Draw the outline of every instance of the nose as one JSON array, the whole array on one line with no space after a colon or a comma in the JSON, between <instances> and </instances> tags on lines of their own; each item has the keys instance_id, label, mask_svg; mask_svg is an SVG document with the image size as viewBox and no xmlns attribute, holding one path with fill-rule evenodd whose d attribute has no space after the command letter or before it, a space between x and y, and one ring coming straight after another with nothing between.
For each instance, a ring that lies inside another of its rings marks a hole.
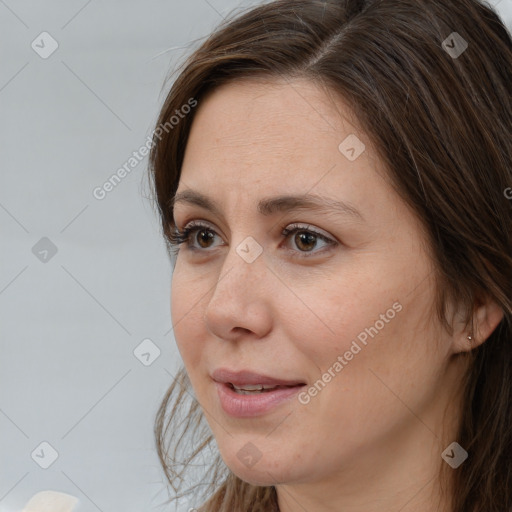
<instances>
[{"instance_id":1,"label":"nose","mask_svg":"<svg viewBox=\"0 0 512 512\"><path fill-rule=\"evenodd\" d=\"M257 338L264 337L271 328L272 320L272 309L271 305L272 295L272 273L267 267L264 255L264 251L251 262L256 253L249 254L257 248L254 243L250 246L243 243L231 247L224 261L210 299L207 304L204 315L205 324L209 331L216 337L227 340L234 340L252 335Z\"/></svg>"}]
</instances>

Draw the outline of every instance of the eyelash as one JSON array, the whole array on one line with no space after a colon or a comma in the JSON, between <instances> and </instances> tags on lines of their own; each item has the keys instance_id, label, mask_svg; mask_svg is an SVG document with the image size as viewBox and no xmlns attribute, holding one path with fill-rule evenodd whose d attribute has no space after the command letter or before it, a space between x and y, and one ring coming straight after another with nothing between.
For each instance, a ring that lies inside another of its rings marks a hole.
<instances>
[{"instance_id":1,"label":"eyelash","mask_svg":"<svg viewBox=\"0 0 512 512\"><path fill-rule=\"evenodd\" d=\"M215 232L210 226L197 222L193 221L182 230L176 229L175 232L169 235L169 240L173 247L173 250L176 254L179 250L179 245L189 243L191 235L203 229L215 233ZM314 235L322 240L332 247L338 245L338 243L322 234L314 230L310 229L310 225L303 225L295 224L288 228L283 228L281 232L283 236L287 237L298 232L302 232ZM298 251L301 255L300 258L305 258L320 254L325 251L310 252ZM204 251L207 249L196 249L200 251ZM194 251L196 248L192 248Z\"/></svg>"}]
</instances>

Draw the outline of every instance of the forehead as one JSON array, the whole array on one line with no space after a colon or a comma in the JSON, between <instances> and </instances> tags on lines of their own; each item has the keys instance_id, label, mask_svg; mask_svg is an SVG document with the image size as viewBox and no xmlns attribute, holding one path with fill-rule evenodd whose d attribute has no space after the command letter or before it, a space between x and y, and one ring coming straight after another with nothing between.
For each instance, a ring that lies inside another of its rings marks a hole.
<instances>
[{"instance_id":1,"label":"forehead","mask_svg":"<svg viewBox=\"0 0 512 512\"><path fill-rule=\"evenodd\" d=\"M344 103L310 81L269 81L260 79L229 83L216 89L200 102L192 126L187 144L182 170L182 179L211 182L225 179L234 186L241 181L270 185L278 176L281 184L295 184L303 194L312 181L327 175L334 166L338 174L343 166L351 171L368 165L372 158L367 140L364 152L356 161L349 161L340 151L339 147L349 136L355 137L356 132L362 148L363 133L354 124L354 115Z\"/></svg>"}]
</instances>

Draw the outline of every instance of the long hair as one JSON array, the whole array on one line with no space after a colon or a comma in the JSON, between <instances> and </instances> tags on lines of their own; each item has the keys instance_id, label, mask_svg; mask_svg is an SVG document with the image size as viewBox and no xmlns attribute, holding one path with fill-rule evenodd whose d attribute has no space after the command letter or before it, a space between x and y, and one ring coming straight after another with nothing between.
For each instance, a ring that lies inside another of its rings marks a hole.
<instances>
[{"instance_id":1,"label":"long hair","mask_svg":"<svg viewBox=\"0 0 512 512\"><path fill-rule=\"evenodd\" d=\"M446 303L449 298L465 308L467 324L480 297L491 297L505 313L503 319L487 340L468 354L470 364L463 380L463 403L457 440L470 456L456 471L451 469L453 512L512 512L512 200L512 68L512 37L493 8L479 0L279 0L251 8L222 23L183 63L159 114L149 160L149 173L167 246L172 251L169 236L174 230L171 202L177 190L184 153L196 110L189 107L176 123L176 111L183 112L184 105L200 104L205 95L223 84L245 78L306 79L340 96L349 104L386 167L393 186L425 226L436 267L435 313L450 333ZM207 512L253 512L278 510L275 486L257 487L241 480L223 464L196 400L185 370L182 366L162 402L155 421L156 448L169 483L177 493L198 459L208 468L206 498L199 510ZM184 440L192 441L194 446L180 453Z\"/></svg>"}]
</instances>

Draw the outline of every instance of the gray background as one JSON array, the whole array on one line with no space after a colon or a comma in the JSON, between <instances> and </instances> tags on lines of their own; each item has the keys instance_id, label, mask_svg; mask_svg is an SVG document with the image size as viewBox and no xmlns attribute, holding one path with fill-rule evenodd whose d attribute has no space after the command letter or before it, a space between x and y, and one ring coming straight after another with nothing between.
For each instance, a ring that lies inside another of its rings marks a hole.
<instances>
[{"instance_id":1,"label":"gray background","mask_svg":"<svg viewBox=\"0 0 512 512\"><path fill-rule=\"evenodd\" d=\"M92 194L147 141L169 85L162 89L166 77L194 41L207 35L232 9L260 2L228 0L65 0L0 0L0 138L1 158L0 214L1 240L0 291L0 512L20 511L34 493L47 489L71 493L80 499L77 512L165 510L167 491L154 447L153 422L158 405L181 361L171 331L169 304L171 268L159 230L159 221L147 196L147 156L101 201ZM59 46L51 56L43 58L30 46L34 40L48 52L50 40L41 43L40 33L48 32ZM512 26L512 0L494 1L507 24ZM48 442L59 455L47 470L39 466L51 461L51 449L41 443Z\"/></svg>"}]
</instances>

